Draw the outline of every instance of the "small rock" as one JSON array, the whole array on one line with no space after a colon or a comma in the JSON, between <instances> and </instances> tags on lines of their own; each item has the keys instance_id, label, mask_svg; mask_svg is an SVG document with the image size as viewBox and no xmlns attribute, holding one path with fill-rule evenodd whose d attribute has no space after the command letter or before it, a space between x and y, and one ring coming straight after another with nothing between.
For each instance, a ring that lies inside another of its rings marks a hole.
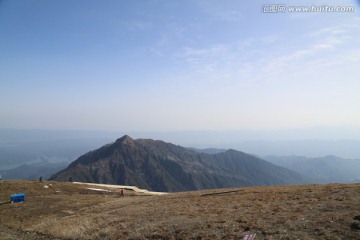
<instances>
[{"instance_id":1,"label":"small rock","mask_svg":"<svg viewBox=\"0 0 360 240\"><path fill-rule=\"evenodd\" d=\"M358 215L352 218L354 219L352 220L356 220L360 221L360 215Z\"/></svg>"}]
</instances>

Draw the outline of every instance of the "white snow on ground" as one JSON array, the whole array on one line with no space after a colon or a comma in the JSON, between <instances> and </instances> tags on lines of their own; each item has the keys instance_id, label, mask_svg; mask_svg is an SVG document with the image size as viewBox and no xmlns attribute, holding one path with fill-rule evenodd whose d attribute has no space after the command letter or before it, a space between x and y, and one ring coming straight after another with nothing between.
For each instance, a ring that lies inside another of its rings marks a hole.
<instances>
[{"instance_id":1,"label":"white snow on ground","mask_svg":"<svg viewBox=\"0 0 360 240\"><path fill-rule=\"evenodd\" d=\"M163 192L157 192L149 191L144 189L140 189L135 186L116 185L104 184L89 183L79 182L72 182L75 184L82 184L94 186L101 187L105 187L119 189L131 190L136 192L141 193L152 195L164 195L169 193ZM101 189L99 190L103 190L107 191L109 190ZM90 190L93 190L98 188L94 188ZM97 191L99 191L98 189Z\"/></svg>"},{"instance_id":2,"label":"white snow on ground","mask_svg":"<svg viewBox=\"0 0 360 240\"><path fill-rule=\"evenodd\" d=\"M97 191L108 192L112 192L109 190L104 189L92 188L87 188L85 189Z\"/></svg>"}]
</instances>

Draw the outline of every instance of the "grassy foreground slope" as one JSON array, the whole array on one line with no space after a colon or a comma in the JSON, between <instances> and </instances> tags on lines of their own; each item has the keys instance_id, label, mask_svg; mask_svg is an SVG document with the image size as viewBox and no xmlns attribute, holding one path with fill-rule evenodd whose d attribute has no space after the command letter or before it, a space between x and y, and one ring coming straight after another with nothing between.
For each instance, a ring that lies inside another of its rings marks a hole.
<instances>
[{"instance_id":1,"label":"grassy foreground slope","mask_svg":"<svg viewBox=\"0 0 360 240\"><path fill-rule=\"evenodd\" d=\"M143 195L128 191L121 197L118 192L107 193L88 190L89 186L69 183L26 181L0 181L0 239L162 239L242 239L246 233L256 233L256 239L360 239L360 195L360 184L336 185L317 185L266 187L253 187L233 189L221 189L167 194L162 196L155 196ZM12 204L7 202L10 194L22 192L27 193L27 202Z\"/></svg>"}]
</instances>

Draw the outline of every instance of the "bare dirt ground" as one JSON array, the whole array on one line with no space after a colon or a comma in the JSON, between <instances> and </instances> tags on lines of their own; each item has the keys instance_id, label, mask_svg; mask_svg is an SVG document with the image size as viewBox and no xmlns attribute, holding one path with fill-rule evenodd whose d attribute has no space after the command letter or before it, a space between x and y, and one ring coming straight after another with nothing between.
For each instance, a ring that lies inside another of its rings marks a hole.
<instances>
[{"instance_id":1,"label":"bare dirt ground","mask_svg":"<svg viewBox=\"0 0 360 240\"><path fill-rule=\"evenodd\" d=\"M27 181L2 181L0 183L0 239L125 239L241 239L247 234L256 232L256 239L346 239L353 240L360 239L360 184L336 185L314 185L271 187L259 187L232 189L222 189L168 194L161 196L152 196L126 191L124 196L120 196L118 192L107 193L89 190L87 185L67 183ZM10 194L21 192L27 194L27 200L23 203L8 203Z\"/></svg>"}]
</instances>

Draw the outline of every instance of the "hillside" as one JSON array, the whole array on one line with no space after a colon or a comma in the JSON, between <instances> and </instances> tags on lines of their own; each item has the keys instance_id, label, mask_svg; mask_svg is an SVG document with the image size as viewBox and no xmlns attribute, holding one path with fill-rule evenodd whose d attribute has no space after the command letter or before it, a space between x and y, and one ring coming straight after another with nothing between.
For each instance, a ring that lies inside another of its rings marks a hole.
<instances>
[{"instance_id":1,"label":"hillside","mask_svg":"<svg viewBox=\"0 0 360 240\"><path fill-rule=\"evenodd\" d=\"M41 183L37 181L0 181L0 239L17 239L22 240L55 239L59 240L84 239L170 239L242 239L247 234L256 234L256 240L284 239L300 239L304 240L325 239L360 239L360 233L360 184L334 185L315 185L293 186L263 187L251 187L232 189L222 189L168 194L163 196L152 196L126 191L122 197L115 191L107 193L89 190L89 185L45 181ZM23 192L27 194L26 203L8 204L9 194Z\"/></svg>"},{"instance_id":2,"label":"hillside","mask_svg":"<svg viewBox=\"0 0 360 240\"><path fill-rule=\"evenodd\" d=\"M61 181L73 181L127 185L134 185L140 188L156 191L167 192L182 191L217 188L264 185L279 185L308 183L308 179L298 174L255 157L235 150L229 150L216 154L199 153L170 143L148 139L140 139L134 140L128 136L124 136L114 143L106 145L98 149L85 154L72 163L64 170L52 176L50 180Z\"/></svg>"}]
</instances>

